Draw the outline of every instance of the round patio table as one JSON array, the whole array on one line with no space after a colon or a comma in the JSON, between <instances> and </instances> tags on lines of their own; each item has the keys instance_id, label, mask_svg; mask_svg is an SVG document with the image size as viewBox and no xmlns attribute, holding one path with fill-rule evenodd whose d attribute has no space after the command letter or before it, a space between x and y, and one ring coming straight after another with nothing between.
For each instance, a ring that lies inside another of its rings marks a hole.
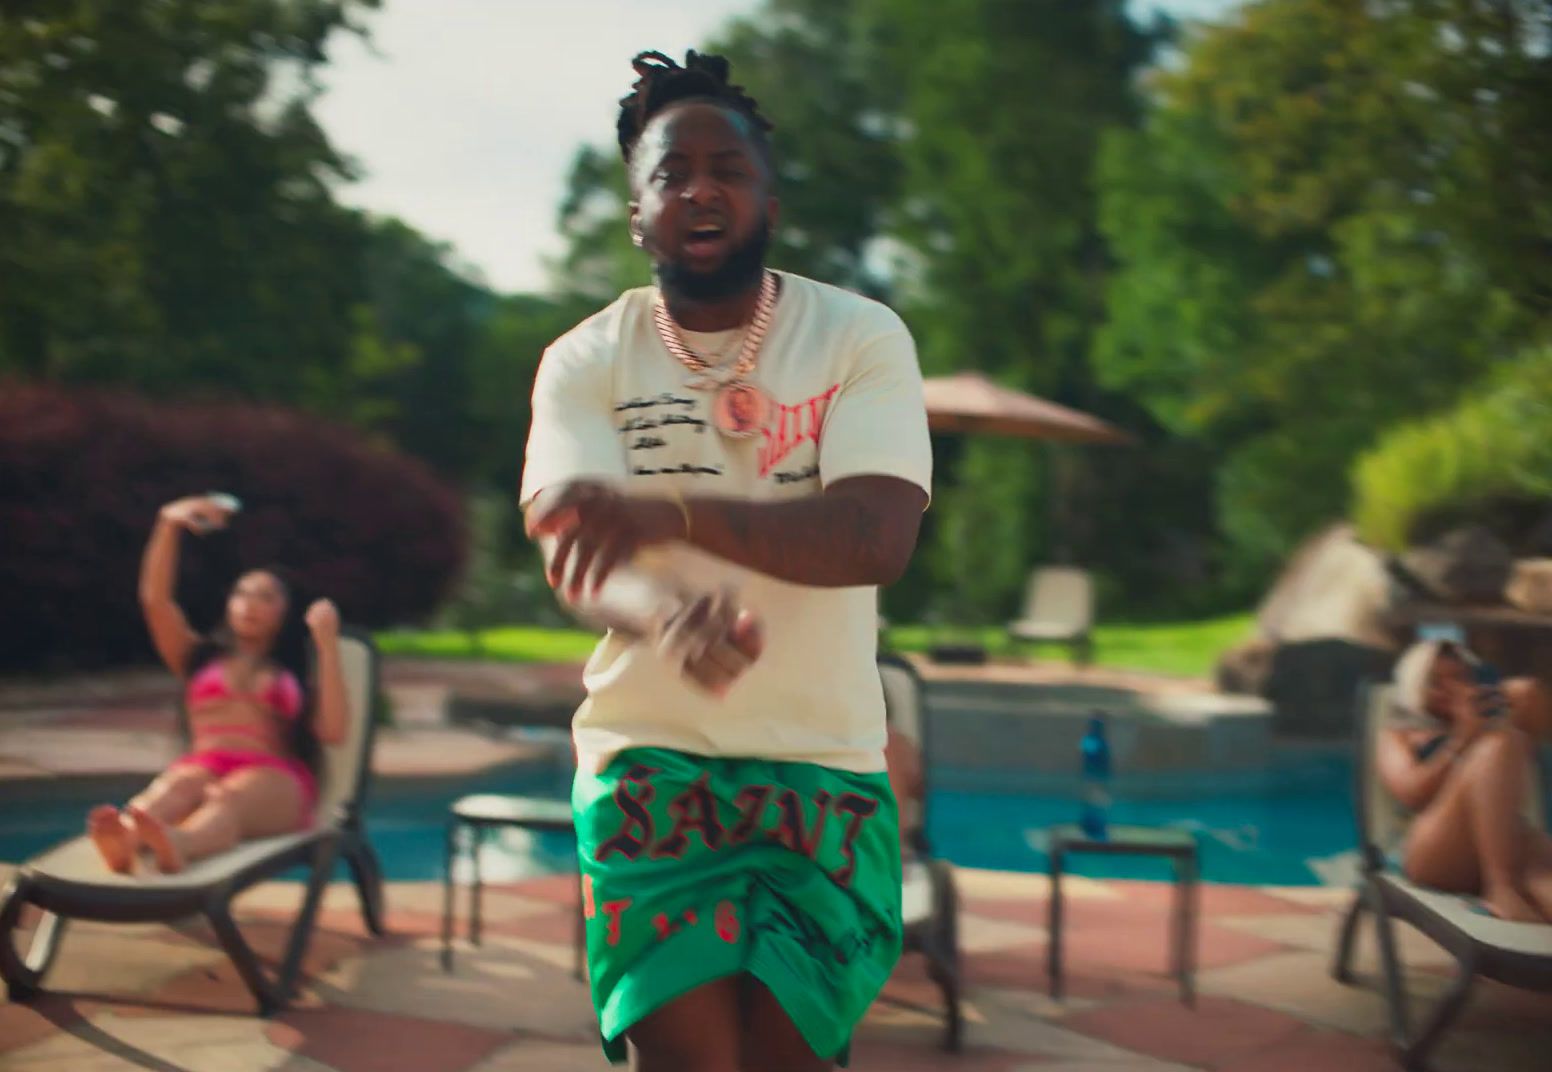
<instances>
[{"instance_id":1,"label":"round patio table","mask_svg":"<svg viewBox=\"0 0 1552 1072\"><path fill-rule=\"evenodd\" d=\"M469 829L468 847L471 864L471 901L468 933L471 944L480 945L482 881L479 859L479 845L488 830L505 827L524 829L536 832L574 833L572 810L569 802L498 794L474 794L457 799L451 807L446 834L444 861L444 884L441 961L444 969L450 971L453 963L452 940L454 926L454 863L458 850L460 830ZM580 866L577 872L577 912L573 936L575 978L582 979L585 942Z\"/></svg>"}]
</instances>

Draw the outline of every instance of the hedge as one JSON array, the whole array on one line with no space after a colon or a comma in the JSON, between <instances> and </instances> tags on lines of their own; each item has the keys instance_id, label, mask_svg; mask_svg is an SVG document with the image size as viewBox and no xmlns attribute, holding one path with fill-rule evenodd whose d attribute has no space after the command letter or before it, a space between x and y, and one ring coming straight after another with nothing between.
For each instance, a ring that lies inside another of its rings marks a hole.
<instances>
[{"instance_id":1,"label":"hedge","mask_svg":"<svg viewBox=\"0 0 1552 1072\"><path fill-rule=\"evenodd\" d=\"M64 667L142 662L153 657L136 597L139 560L160 504L184 495L220 489L237 495L245 505L231 529L205 537L184 536L179 598L197 628L210 628L220 617L225 591L241 569L273 562L290 568L304 593L333 597L347 622L375 628L424 620L453 587L464 564L467 540L459 497L420 463L313 416L278 408L225 403L159 404L123 394L67 391L53 387L0 382L0 608L0 669L40 672Z\"/></svg>"},{"instance_id":2,"label":"hedge","mask_svg":"<svg viewBox=\"0 0 1552 1072\"><path fill-rule=\"evenodd\" d=\"M1393 429L1383 436L1375 448L1358 459L1353 470L1354 518L1361 536L1376 546L1397 552L1452 525L1473 521L1489 525L1519 553L1546 554L1544 527L1552 504L1552 345L1530 350L1500 372L1486 388L1466 398L1454 410Z\"/></svg>"}]
</instances>

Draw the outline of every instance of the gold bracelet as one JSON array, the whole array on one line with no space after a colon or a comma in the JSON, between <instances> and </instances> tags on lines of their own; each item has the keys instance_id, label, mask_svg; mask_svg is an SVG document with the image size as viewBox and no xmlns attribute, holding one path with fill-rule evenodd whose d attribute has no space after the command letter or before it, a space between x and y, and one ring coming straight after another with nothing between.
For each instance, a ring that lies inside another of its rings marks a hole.
<instances>
[{"instance_id":1,"label":"gold bracelet","mask_svg":"<svg viewBox=\"0 0 1552 1072\"><path fill-rule=\"evenodd\" d=\"M687 503L677 487L669 486L668 490L673 501L678 508L683 518L685 530L683 540L689 542L692 528L690 511Z\"/></svg>"}]
</instances>

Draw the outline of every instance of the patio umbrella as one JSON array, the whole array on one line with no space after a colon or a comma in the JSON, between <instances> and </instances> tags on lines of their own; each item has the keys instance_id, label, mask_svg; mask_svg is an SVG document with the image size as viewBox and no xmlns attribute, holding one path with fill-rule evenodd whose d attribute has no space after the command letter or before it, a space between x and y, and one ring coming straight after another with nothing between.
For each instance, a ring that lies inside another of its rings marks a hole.
<instances>
[{"instance_id":1,"label":"patio umbrella","mask_svg":"<svg viewBox=\"0 0 1552 1072\"><path fill-rule=\"evenodd\" d=\"M930 429L935 432L954 432L985 434L1080 443L1127 444L1134 442L1130 435L1098 418L1044 399L997 384L981 373L970 371L945 377L929 378L923 382Z\"/></svg>"},{"instance_id":2,"label":"patio umbrella","mask_svg":"<svg viewBox=\"0 0 1552 1072\"><path fill-rule=\"evenodd\" d=\"M1131 435L1089 414L995 383L982 373L970 371L944 377L928 378L923 383L930 430L937 433L983 434L1070 443L1126 445L1136 442ZM1070 507L1072 467L1052 451L1048 461L1053 489L1050 500L1052 526L1060 542L1059 561L1068 559L1068 540L1063 536L1071 528L1066 519ZM978 641L938 643L930 651L935 660L947 662L983 662L986 654Z\"/></svg>"}]
</instances>

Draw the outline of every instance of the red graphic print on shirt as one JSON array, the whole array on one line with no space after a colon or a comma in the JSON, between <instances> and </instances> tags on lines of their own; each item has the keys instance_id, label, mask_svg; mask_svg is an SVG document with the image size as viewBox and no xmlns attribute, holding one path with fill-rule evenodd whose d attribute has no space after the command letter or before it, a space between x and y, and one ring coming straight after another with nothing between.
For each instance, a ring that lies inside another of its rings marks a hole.
<instances>
[{"instance_id":1,"label":"red graphic print on shirt","mask_svg":"<svg viewBox=\"0 0 1552 1072\"><path fill-rule=\"evenodd\" d=\"M794 406L777 403L773 414L762 431L765 441L759 452L759 477L766 478L798 445L810 439L817 447L828 405L838 392L840 384L834 384L826 391Z\"/></svg>"}]
</instances>

